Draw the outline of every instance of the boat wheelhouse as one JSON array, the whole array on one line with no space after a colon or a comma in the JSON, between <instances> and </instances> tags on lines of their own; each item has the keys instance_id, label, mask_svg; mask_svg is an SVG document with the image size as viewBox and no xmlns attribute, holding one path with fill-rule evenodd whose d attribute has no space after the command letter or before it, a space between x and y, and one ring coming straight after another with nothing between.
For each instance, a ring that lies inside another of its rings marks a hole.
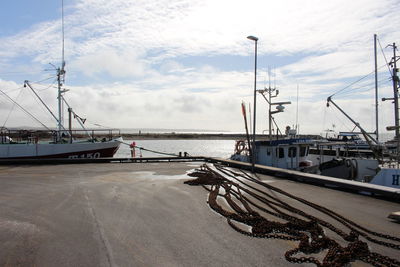
<instances>
[{"instance_id":1,"label":"boat wheelhouse","mask_svg":"<svg viewBox=\"0 0 400 267\"><path fill-rule=\"evenodd\" d=\"M286 139L267 141L260 141L256 142L256 151L257 163L259 164L271 166L288 169L301 169L311 165L311 161L306 158L308 158L309 148L311 144L309 140L305 139L299 139Z\"/></svg>"},{"instance_id":2,"label":"boat wheelhouse","mask_svg":"<svg viewBox=\"0 0 400 267\"><path fill-rule=\"evenodd\" d=\"M255 141L255 164L270 166L280 168L297 170L301 170L312 165L312 161L308 160L309 149L312 144L311 140L298 138L291 138L287 139L283 139L267 141ZM246 150L235 149L235 153L231 157L231 159L240 161L249 162L251 161L250 153ZM240 148L242 146L237 144L236 148ZM242 140L237 142L243 142Z\"/></svg>"}]
</instances>

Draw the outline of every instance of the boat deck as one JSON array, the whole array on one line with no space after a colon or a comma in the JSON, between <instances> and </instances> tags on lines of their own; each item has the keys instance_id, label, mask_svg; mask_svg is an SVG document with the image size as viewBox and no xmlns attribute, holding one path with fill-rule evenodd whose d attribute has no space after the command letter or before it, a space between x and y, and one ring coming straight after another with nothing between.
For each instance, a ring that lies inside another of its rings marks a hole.
<instances>
[{"instance_id":1,"label":"boat deck","mask_svg":"<svg viewBox=\"0 0 400 267\"><path fill-rule=\"evenodd\" d=\"M0 165L0 266L186 266L290 266L283 256L287 250L295 247L295 242L276 239L253 238L234 231L227 223L226 219L211 210L207 204L208 192L201 187L184 185L184 181L192 178L187 176L188 172L199 166L203 162L160 162L128 164L114 163L100 164L14 165ZM269 184L333 210L373 231L400 236L399 224L386 217L399 209L399 203L366 196L260 174L260 178ZM369 247L376 252L395 258L399 251L373 244ZM363 262L355 262L354 266L364 266Z\"/></svg>"}]
</instances>

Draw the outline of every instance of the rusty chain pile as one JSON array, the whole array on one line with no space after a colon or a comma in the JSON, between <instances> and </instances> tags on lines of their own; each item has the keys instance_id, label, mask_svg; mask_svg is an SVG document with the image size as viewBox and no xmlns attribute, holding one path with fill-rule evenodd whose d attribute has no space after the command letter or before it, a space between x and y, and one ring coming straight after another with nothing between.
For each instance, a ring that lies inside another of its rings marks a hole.
<instances>
[{"instance_id":1,"label":"rusty chain pile","mask_svg":"<svg viewBox=\"0 0 400 267\"><path fill-rule=\"evenodd\" d=\"M285 252L285 259L293 263L312 263L318 266L343 266L353 261L358 260L377 266L400 266L400 261L371 251L366 241L400 251L400 238L372 231L352 221L329 209L296 196L252 177L244 172L238 173L217 164L212 168L205 164L188 176L197 178L184 183L190 185L201 185L209 192L208 201L209 207L226 218L229 225L238 232L252 237L263 238L272 238L288 240L298 242L298 246ZM283 200L286 198L292 202L297 201L331 218L337 224L342 225L343 230L334 224L305 212ZM347 245L342 245L325 234L327 229L338 236ZM217 202L218 197L225 199L228 207L224 207ZM249 226L245 230L243 225Z\"/></svg>"}]
</instances>

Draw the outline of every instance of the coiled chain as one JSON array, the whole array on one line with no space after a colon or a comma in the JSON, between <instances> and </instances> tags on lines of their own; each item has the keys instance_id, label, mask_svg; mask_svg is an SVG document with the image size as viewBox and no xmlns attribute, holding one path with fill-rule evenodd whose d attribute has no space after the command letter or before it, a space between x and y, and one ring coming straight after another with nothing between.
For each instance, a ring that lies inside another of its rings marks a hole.
<instances>
[{"instance_id":1,"label":"coiled chain","mask_svg":"<svg viewBox=\"0 0 400 267\"><path fill-rule=\"evenodd\" d=\"M226 218L228 223L235 231L248 236L259 238L274 238L298 242L297 248L286 251L285 256L286 260L293 263L312 263L318 266L343 266L353 261L358 260L377 266L400 266L400 261L371 251L368 246L367 242L360 240L360 236L370 242L400 251L400 238L393 236L372 231L352 221L329 209L296 196L278 188L252 177L244 172L238 173L220 165L214 164L214 169L206 164L188 175L197 178L183 182L189 185L201 185L209 192L207 204L212 209ZM277 197L277 193L300 202L330 217L350 231L347 233L331 223L301 210ZM326 235L325 227L349 243L344 247ZM312 256L295 256L299 254L307 255L322 253L327 252L321 261ZM218 198L224 198L230 209L223 208L218 202ZM240 223L249 226L249 230L244 230ZM270 216L280 221L271 221ZM268 218L259 212L269 214ZM268 189L261 191L260 187Z\"/></svg>"}]
</instances>

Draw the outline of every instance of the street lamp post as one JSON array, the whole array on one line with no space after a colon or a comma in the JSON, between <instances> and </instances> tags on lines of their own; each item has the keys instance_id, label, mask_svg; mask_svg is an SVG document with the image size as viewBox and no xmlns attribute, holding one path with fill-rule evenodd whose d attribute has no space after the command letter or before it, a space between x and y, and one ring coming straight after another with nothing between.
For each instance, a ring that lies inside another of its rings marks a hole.
<instances>
[{"instance_id":1,"label":"street lamp post","mask_svg":"<svg viewBox=\"0 0 400 267\"><path fill-rule=\"evenodd\" d=\"M251 152L252 162L252 172L254 172L255 158L256 153L255 150L256 127L256 93L257 89L256 88L257 68L257 44L258 38L254 36L248 36L247 38L255 42L255 59L254 78L254 94L253 113L254 111L253 120L253 139Z\"/></svg>"}]
</instances>

